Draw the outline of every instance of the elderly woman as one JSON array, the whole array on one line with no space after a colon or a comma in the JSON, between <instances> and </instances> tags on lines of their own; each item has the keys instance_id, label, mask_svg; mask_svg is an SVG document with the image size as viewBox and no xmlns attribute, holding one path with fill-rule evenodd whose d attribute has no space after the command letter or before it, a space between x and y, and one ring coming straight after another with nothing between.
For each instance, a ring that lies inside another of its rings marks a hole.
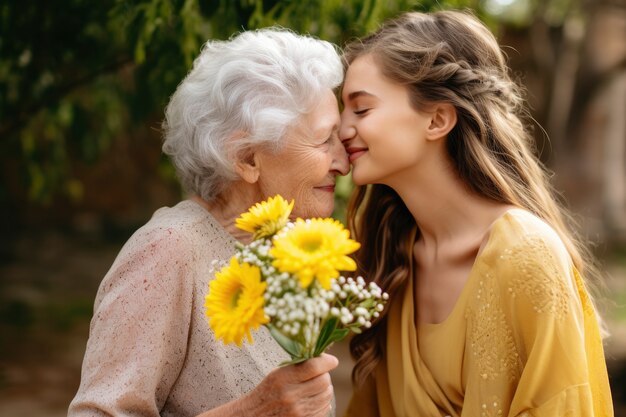
<instances>
[{"instance_id":1,"label":"elderly woman","mask_svg":"<svg viewBox=\"0 0 626 417\"><path fill-rule=\"evenodd\" d=\"M294 217L329 216L333 210L335 177L348 171L348 158L338 137L339 114L333 89L342 82L342 67L335 48L329 43L278 29L267 29L242 33L228 41L207 42L192 69L172 97L166 111L164 152L169 155L190 197L171 208L162 208L128 240L99 287L84 360L80 388L69 409L69 416L285 416L328 416L333 396L329 373L337 364L337 359L327 354L301 364L276 368L287 357L263 327L255 336L254 343L232 348L216 340L205 319L203 304L209 281L213 278L212 261L230 259L235 242L249 239L234 227L234 219L255 203L278 193L295 201Z\"/></svg>"}]
</instances>

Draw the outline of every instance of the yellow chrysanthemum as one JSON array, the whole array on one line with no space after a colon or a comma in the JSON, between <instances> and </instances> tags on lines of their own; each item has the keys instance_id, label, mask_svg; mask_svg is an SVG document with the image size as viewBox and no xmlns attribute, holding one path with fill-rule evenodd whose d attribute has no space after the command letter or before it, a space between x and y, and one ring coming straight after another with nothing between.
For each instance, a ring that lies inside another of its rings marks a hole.
<instances>
[{"instance_id":1,"label":"yellow chrysanthemum","mask_svg":"<svg viewBox=\"0 0 626 417\"><path fill-rule=\"evenodd\" d=\"M276 197L271 197L267 200L256 204L238 218L235 223L239 229L253 233L253 239L272 236L283 228L287 224L289 215L294 205L294 201L288 202L279 195L274 196Z\"/></svg>"},{"instance_id":2,"label":"yellow chrysanthemum","mask_svg":"<svg viewBox=\"0 0 626 417\"><path fill-rule=\"evenodd\" d=\"M231 260L230 265L226 266L216 273L216 278L209 285L209 292L205 299L206 314L209 319L209 323L215 334L216 338L221 339L226 344L235 342L240 347L245 335L249 343L253 342L250 331L269 321L264 312L264 292L267 284L261 281L260 271L258 267L246 263L240 264L234 256Z\"/></svg>"},{"instance_id":3,"label":"yellow chrysanthemum","mask_svg":"<svg viewBox=\"0 0 626 417\"><path fill-rule=\"evenodd\" d=\"M331 287L331 279L339 277L339 271L353 271L357 268L354 260L347 256L359 248L360 244L349 238L349 233L338 220L331 219L317 219L306 220L297 219L293 228L274 238L273 247L270 252L275 259L273 265L281 271L295 274L304 288L308 287L315 278L326 290Z\"/></svg>"}]
</instances>

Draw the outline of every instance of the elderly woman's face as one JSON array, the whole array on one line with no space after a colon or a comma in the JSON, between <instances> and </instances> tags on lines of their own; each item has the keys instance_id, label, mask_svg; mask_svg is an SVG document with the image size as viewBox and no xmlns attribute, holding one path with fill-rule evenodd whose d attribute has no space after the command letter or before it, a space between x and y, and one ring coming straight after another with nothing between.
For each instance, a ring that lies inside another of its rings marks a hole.
<instances>
[{"instance_id":1,"label":"elderly woman's face","mask_svg":"<svg viewBox=\"0 0 626 417\"><path fill-rule=\"evenodd\" d=\"M330 88L314 110L303 118L299 124L287 132L283 149L278 153L262 152L258 154L260 165L259 184L263 199L279 194L288 200L294 199L295 203L292 215L296 217L308 218L315 217L327 217L331 215L334 207L334 194L336 175L347 175L349 167L347 155L338 135L340 117L336 99Z\"/></svg>"}]
</instances>

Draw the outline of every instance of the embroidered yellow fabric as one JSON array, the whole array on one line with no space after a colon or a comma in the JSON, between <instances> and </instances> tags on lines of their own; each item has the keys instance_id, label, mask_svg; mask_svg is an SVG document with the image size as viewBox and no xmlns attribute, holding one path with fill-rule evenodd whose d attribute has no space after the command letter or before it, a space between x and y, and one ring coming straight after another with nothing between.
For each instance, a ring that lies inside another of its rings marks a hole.
<instances>
[{"instance_id":1,"label":"embroidered yellow fabric","mask_svg":"<svg viewBox=\"0 0 626 417\"><path fill-rule=\"evenodd\" d=\"M600 333L594 310L581 279L559 237L547 224L526 211L515 209L506 213L494 223L486 246L477 258L463 290L452 312L444 322L437 324L421 324L416 328L413 283L390 303L385 357L370 380L355 389L346 416L414 417L567 416L573 417L614 416Z\"/></svg>"}]
</instances>

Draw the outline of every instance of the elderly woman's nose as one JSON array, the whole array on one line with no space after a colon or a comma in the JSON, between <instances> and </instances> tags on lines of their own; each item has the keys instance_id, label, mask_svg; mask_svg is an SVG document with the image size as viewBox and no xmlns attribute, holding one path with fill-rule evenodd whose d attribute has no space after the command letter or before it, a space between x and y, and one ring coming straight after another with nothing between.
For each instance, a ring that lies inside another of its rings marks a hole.
<instances>
[{"instance_id":1,"label":"elderly woman's nose","mask_svg":"<svg viewBox=\"0 0 626 417\"><path fill-rule=\"evenodd\" d=\"M335 139L332 143L333 161L333 166L332 168L339 172L342 175L347 175L350 169L348 155L342 143L339 139Z\"/></svg>"}]
</instances>

